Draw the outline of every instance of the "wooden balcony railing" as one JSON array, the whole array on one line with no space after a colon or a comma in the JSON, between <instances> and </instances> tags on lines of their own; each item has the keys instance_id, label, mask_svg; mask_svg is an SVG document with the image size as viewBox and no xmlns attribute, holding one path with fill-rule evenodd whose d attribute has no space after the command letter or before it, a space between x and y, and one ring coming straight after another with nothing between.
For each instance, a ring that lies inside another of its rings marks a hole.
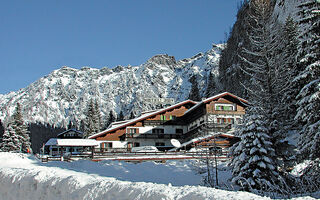
<instances>
[{"instance_id":1,"label":"wooden balcony railing","mask_svg":"<svg viewBox=\"0 0 320 200\"><path fill-rule=\"evenodd\" d=\"M160 133L158 134L150 133L136 134L126 133L126 138L130 138L147 139L178 139L182 138L182 134Z\"/></svg>"}]
</instances>

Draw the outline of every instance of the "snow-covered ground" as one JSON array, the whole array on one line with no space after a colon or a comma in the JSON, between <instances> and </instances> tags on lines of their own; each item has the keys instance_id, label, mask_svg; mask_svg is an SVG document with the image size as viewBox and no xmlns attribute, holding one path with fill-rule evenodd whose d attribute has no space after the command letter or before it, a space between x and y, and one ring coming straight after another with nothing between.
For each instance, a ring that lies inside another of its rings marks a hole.
<instances>
[{"instance_id":1,"label":"snow-covered ground","mask_svg":"<svg viewBox=\"0 0 320 200\"><path fill-rule=\"evenodd\" d=\"M243 192L234 192L198 186L201 182L201 175L196 174L190 161L170 161L164 164L160 163L149 162L137 163L138 164L112 161L102 161L98 163L84 160L75 161L70 163L62 162L57 162L41 163L34 156L22 154L0 152L0 200L40 199L53 200L74 199L78 200L83 199L145 199L188 199L192 200L203 199L270 199L267 197L261 197L251 193ZM230 172L222 172L219 179L227 179ZM310 197L301 197L295 199L313 199Z\"/></svg>"}]
</instances>

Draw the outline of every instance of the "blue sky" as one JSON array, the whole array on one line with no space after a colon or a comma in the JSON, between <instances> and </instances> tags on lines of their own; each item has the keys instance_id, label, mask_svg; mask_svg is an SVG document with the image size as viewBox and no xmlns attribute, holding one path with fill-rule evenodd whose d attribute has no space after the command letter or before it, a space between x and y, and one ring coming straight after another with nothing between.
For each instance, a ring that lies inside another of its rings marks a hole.
<instances>
[{"instance_id":1,"label":"blue sky","mask_svg":"<svg viewBox=\"0 0 320 200\"><path fill-rule=\"evenodd\" d=\"M17 0L0 0L0 65L1 69L0 84L0 94L4 94L24 87L62 66L77 68L88 66L96 68L108 67L112 68L118 65L140 65L156 54L167 54L172 55L179 59L190 57L200 52L205 52L211 48L212 43L219 43L225 40L225 34L229 31L236 19L237 8L241 0L102 0L29 0L25 1Z\"/></svg>"}]
</instances>

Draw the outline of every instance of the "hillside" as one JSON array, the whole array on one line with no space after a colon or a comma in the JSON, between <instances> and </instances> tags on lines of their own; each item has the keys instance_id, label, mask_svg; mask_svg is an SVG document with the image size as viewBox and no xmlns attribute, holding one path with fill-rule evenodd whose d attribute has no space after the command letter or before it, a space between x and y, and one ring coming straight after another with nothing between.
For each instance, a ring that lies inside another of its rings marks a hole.
<instances>
[{"instance_id":1,"label":"hillside","mask_svg":"<svg viewBox=\"0 0 320 200\"><path fill-rule=\"evenodd\" d=\"M218 64L221 50L223 45L214 45L213 48L205 53L200 53L190 58L177 61L173 56L163 55L157 55L151 58L145 63L138 66L118 66L112 69L107 68L97 69L86 67L79 69L75 69L68 67L63 67L38 80L27 87L15 92L4 95L0 95L0 119L5 122L12 113L15 107L18 102L23 105L23 116L27 122L34 122L48 123L52 125L66 127L70 121L74 124L79 126L80 122L85 118L85 113L87 109L88 101L92 98L97 100L104 120L105 120L111 110L116 115L122 111L127 118L132 111L136 115L145 110L153 109L155 106L145 103L145 98L172 98L177 102L182 101L188 98L191 87L191 77L195 76L200 90L201 96L204 96L208 85L210 73L216 77L218 73Z\"/></svg>"}]
</instances>

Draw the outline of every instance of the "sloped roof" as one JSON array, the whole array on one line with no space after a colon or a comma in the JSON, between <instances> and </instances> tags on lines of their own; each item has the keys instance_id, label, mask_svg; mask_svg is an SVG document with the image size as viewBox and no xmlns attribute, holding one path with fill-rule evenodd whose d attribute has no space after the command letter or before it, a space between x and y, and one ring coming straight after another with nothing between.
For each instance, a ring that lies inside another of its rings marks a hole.
<instances>
[{"instance_id":1,"label":"sloped roof","mask_svg":"<svg viewBox=\"0 0 320 200\"><path fill-rule=\"evenodd\" d=\"M197 105L196 105L191 108L186 112L185 113L185 114L189 113L194 110L201 106L202 105L212 101L226 96L230 96L234 98L235 99L239 100L243 105L247 106L249 103L248 101L233 94L228 92L223 92L225 93L221 93L217 95L213 96L203 100L202 101L197 103Z\"/></svg>"},{"instance_id":2,"label":"sloped roof","mask_svg":"<svg viewBox=\"0 0 320 200\"><path fill-rule=\"evenodd\" d=\"M140 116L140 117L127 121L127 122L116 125L113 126L108 129L101 132L93 135L89 137L89 139L93 139L100 136L116 130L122 128L123 128L136 123L142 121L146 119L162 113L164 112L189 103L196 105L196 102L191 100L187 100L171 106L169 106L169 107L157 110L151 113L148 113Z\"/></svg>"},{"instance_id":3,"label":"sloped roof","mask_svg":"<svg viewBox=\"0 0 320 200\"><path fill-rule=\"evenodd\" d=\"M60 136L64 134L72 131L73 132L77 133L82 136L83 134L84 133L75 129L70 129L68 130L67 130L63 132L58 134L57 136Z\"/></svg>"},{"instance_id":4,"label":"sloped roof","mask_svg":"<svg viewBox=\"0 0 320 200\"><path fill-rule=\"evenodd\" d=\"M51 145L60 146L98 146L99 144L100 143L95 140L91 139L66 139L50 138L45 145L48 146L53 146Z\"/></svg>"},{"instance_id":5,"label":"sloped roof","mask_svg":"<svg viewBox=\"0 0 320 200\"><path fill-rule=\"evenodd\" d=\"M177 149L181 149L181 148L189 145L193 143L197 143L202 141L206 139L210 139L220 136L228 138L232 138L237 137L232 134L228 133L216 132L217 133L212 133L205 136L200 136L196 138L194 138L186 142L181 144L181 146L177 148L178 147L168 150L171 151L176 151Z\"/></svg>"}]
</instances>

